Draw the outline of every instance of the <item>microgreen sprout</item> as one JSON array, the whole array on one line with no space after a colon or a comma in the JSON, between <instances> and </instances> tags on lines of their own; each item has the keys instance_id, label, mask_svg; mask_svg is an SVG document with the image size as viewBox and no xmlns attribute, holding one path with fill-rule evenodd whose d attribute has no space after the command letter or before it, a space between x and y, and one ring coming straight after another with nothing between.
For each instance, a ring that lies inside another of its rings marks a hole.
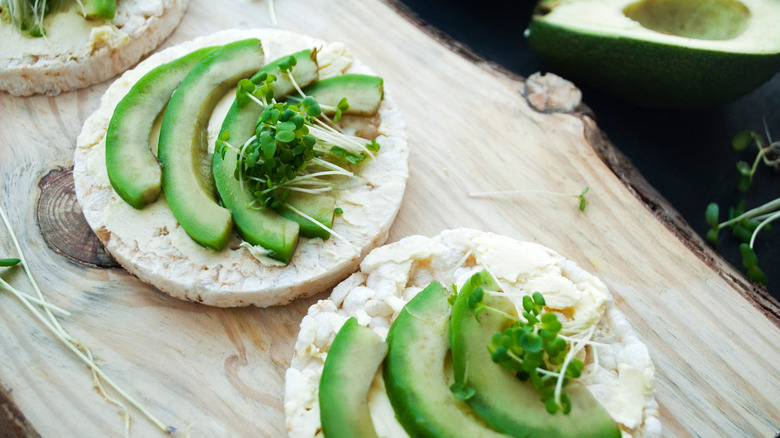
<instances>
[{"instance_id":1,"label":"microgreen sprout","mask_svg":"<svg viewBox=\"0 0 780 438\"><path fill-rule=\"evenodd\" d=\"M515 190L499 191L477 192L469 192L468 196L475 198L482 197L491 197L499 195L530 194L542 194L554 196L575 198L579 200L578 209L584 213L587 203L585 196L589 192L589 187L585 187L579 194L571 194L541 190Z\"/></svg>"},{"instance_id":2,"label":"microgreen sprout","mask_svg":"<svg viewBox=\"0 0 780 438\"><path fill-rule=\"evenodd\" d=\"M710 203L705 210L705 221L710 227L706 235L707 240L714 248L718 246L720 230L728 227L732 229L732 233L740 242L740 250L743 265L747 270L747 278L756 283L766 284L767 279L765 273L758 267L758 258L754 250L754 246L757 235L762 230L771 230L770 223L780 218L780 198L776 198L758 207L745 211L745 203L743 199L737 206L729 209L727 220L720 222L720 209L717 203ZM760 135L750 130L745 130L736 135L732 141L732 146L735 150L742 151L754 143L758 148L758 153L751 166L745 161L737 162L737 168L741 176L737 191L744 193L749 189L758 166L762 162L768 166L780 169L780 142L772 142L767 131L768 143Z\"/></svg>"},{"instance_id":3,"label":"microgreen sprout","mask_svg":"<svg viewBox=\"0 0 780 438\"><path fill-rule=\"evenodd\" d=\"M0 267L14 269L18 266L22 267L37 296L33 296L18 290L1 277L5 271L0 271L0 290L4 290L15 296L30 313L45 327L67 348L89 368L93 377L94 387L106 401L116 406L121 410L125 425L125 435L129 437L130 417L124 404L108 395L103 385L103 381L131 405L137 409L151 422L165 434L174 434L178 431L174 428L166 425L147 410L137 401L107 376L97 363L90 349L72 336L65 330L52 312L56 312L70 317L70 313L48 302L33 275L18 239L3 208L0 205L0 217L18 254L17 258L6 258L0 259Z\"/></svg>"},{"instance_id":4,"label":"microgreen sprout","mask_svg":"<svg viewBox=\"0 0 780 438\"><path fill-rule=\"evenodd\" d=\"M748 148L751 144L755 144L758 149L758 153L754 159L752 165L744 161L738 161L736 166L741 176L741 179L738 185L738 190L743 193L747 192L751 184L759 164L763 161L766 166L780 168L780 141L771 142L771 137L769 142L765 141L762 136L751 130L745 130L736 135L732 141L732 147L738 151L742 151Z\"/></svg>"},{"instance_id":5,"label":"microgreen sprout","mask_svg":"<svg viewBox=\"0 0 780 438\"><path fill-rule=\"evenodd\" d=\"M561 389L571 380L580 377L585 364L574 358L575 350L570 347L566 339L558 335L563 326L555 313L543 311L546 304L541 293L537 292L523 297L522 302L523 306L522 319L487 305L483 301L485 292L480 285L467 300L469 307L473 309L475 318L479 321L479 314L486 311L501 315L514 323L502 332L497 332L492 336L491 343L488 347L492 360L507 370L514 372L520 380L529 381L534 388L540 392L540 398L549 413L553 414L560 410L566 415L571 411L571 401L568 394L562 393Z\"/></svg>"},{"instance_id":6,"label":"microgreen sprout","mask_svg":"<svg viewBox=\"0 0 780 438\"><path fill-rule=\"evenodd\" d=\"M379 144L374 140L368 143L364 139L344 134L322 120L322 109L314 97L305 95L296 82L291 72L297 63L295 56L290 56L281 60L278 65L281 73L289 78L302 97L286 102L276 102L271 84L278 79L273 75L262 73L255 75L251 80L245 79L238 83L237 98L239 108L254 103L263 108L257 121L255 134L242 146L228 144L230 133L226 130L219 134L215 150L224 157L227 150L234 150L238 156L234 176L240 182L242 190L246 186L253 196L252 208L279 208L286 205L290 192L321 193L332 190L334 183L321 177L338 175L352 178L354 174L342 166L359 164L379 150ZM338 104L338 112L349 108L345 98ZM326 167L329 171L320 171L316 167Z\"/></svg>"}]
</instances>

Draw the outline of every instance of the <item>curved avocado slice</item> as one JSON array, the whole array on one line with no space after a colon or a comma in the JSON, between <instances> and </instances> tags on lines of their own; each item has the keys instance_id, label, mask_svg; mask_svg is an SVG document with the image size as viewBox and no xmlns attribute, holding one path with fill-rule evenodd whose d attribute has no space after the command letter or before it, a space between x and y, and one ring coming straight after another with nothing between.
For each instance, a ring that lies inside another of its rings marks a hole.
<instances>
[{"instance_id":1,"label":"curved avocado slice","mask_svg":"<svg viewBox=\"0 0 780 438\"><path fill-rule=\"evenodd\" d=\"M252 245L259 245L269 251L268 256L284 263L289 263L298 241L299 227L298 223L280 216L271 209L256 209L249 206L255 200L247 188L243 188L234 175L237 161L237 154L229 148L222 155L221 151L216 151L213 157L212 170L221 201L226 208L230 209L237 229L245 241ZM228 130L229 136L227 142L236 147L240 147L255 134L256 122L262 111L260 106L250 101L240 108L235 99L222 124L221 132ZM318 68L311 50L304 50L291 55L296 58L297 64L292 70L292 75L300 86L305 86L318 79ZM285 96L296 90L287 75L280 72L278 65L285 57L267 64L258 73L270 73L277 76L277 80L271 84L276 97Z\"/></svg>"},{"instance_id":2,"label":"curved avocado slice","mask_svg":"<svg viewBox=\"0 0 780 438\"><path fill-rule=\"evenodd\" d=\"M584 386L576 382L571 382L563 389L571 398L571 410L569 414L549 414L541 401L539 392L528 382L521 381L512 373L493 362L486 346L490 345L492 335L509 327L512 323L507 318L490 312L481 312L477 321L467 301L478 286L483 285L489 289L494 280L484 271L474 275L463 287L454 302L450 327L450 337L455 381L467 384L477 392L467 402L476 413L495 429L512 436L530 438L574 437L583 438L620 438L622 432L607 411L598 403ZM486 294L482 303L510 314L516 314L515 306L508 298Z\"/></svg>"},{"instance_id":3,"label":"curved avocado slice","mask_svg":"<svg viewBox=\"0 0 780 438\"><path fill-rule=\"evenodd\" d=\"M388 349L383 371L387 394L399 421L411 437L507 437L482 424L480 420L468 415L469 409L464 402L455 398L450 391L444 369L445 358L449 349L447 337L451 306L447 302L448 292L440 283L435 282L420 292L405 306L391 326L387 339Z\"/></svg>"},{"instance_id":4,"label":"curved avocado slice","mask_svg":"<svg viewBox=\"0 0 780 438\"><path fill-rule=\"evenodd\" d=\"M780 19L780 3L755 0L542 0L538 5L527 31L529 45L545 62L553 72L643 105L661 107L705 107L729 102L749 92L769 79L780 69L780 35L771 31Z\"/></svg>"},{"instance_id":5,"label":"curved avocado slice","mask_svg":"<svg viewBox=\"0 0 780 438\"><path fill-rule=\"evenodd\" d=\"M156 158L150 149L149 138L155 119L168 103L173 92L193 67L204 57L215 50L215 47L208 47L193 52L166 64L156 67L139 79L116 106L108 127L106 137L106 160L108 176L112 186L119 196L136 209L141 209L158 198L161 191L162 172Z\"/></svg>"},{"instance_id":6,"label":"curved avocado slice","mask_svg":"<svg viewBox=\"0 0 780 438\"><path fill-rule=\"evenodd\" d=\"M381 77L359 74L343 74L318 81L316 84L304 89L304 93L316 99L326 114L333 114L337 105L342 98L346 97L349 107L345 114L368 115L376 114L383 98L383 81Z\"/></svg>"},{"instance_id":7,"label":"curved avocado slice","mask_svg":"<svg viewBox=\"0 0 780 438\"><path fill-rule=\"evenodd\" d=\"M207 131L209 118L215 106L228 90L234 87L240 79L248 77L263 66L264 55L260 41L256 39L248 39L225 45L206 57L193 68L173 94L163 118L157 155L163 167L163 191L173 214L186 232L201 245L218 250L226 246L231 236L232 222L230 211L217 204L211 176L208 168L201 164L208 152Z\"/></svg>"},{"instance_id":8,"label":"curved avocado slice","mask_svg":"<svg viewBox=\"0 0 780 438\"><path fill-rule=\"evenodd\" d=\"M373 379L387 352L387 345L384 340L370 329L358 324L354 317L348 319L337 334L328 352L320 381L319 392L320 417L324 436L328 438L368 438L377 437L368 406L368 394Z\"/></svg>"}]
</instances>

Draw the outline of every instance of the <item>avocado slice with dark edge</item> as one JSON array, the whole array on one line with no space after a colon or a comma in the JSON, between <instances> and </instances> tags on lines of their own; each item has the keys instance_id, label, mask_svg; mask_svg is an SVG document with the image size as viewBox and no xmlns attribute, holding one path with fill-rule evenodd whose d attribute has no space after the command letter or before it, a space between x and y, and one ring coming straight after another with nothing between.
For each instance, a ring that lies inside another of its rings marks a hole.
<instances>
[{"instance_id":1,"label":"avocado slice with dark edge","mask_svg":"<svg viewBox=\"0 0 780 438\"><path fill-rule=\"evenodd\" d=\"M403 309L392 325L387 337L388 351L383 370L383 374L387 393L398 420L411 437L507 437L482 424L481 420L471 415L468 405L454 397L450 390L445 370L445 361L449 348L447 337L450 315L450 306L447 301L448 292L439 282L434 282L416 295Z\"/></svg>"},{"instance_id":2,"label":"avocado slice with dark edge","mask_svg":"<svg viewBox=\"0 0 780 438\"><path fill-rule=\"evenodd\" d=\"M354 316L346 321L336 336L327 355L320 381L319 394L320 417L324 436L328 438L368 438L377 437L368 406L368 394L374 377L386 355L387 345L384 340L370 329L358 324Z\"/></svg>"},{"instance_id":3,"label":"avocado slice with dark edge","mask_svg":"<svg viewBox=\"0 0 780 438\"><path fill-rule=\"evenodd\" d=\"M212 171L223 206L230 209L237 229L245 241L252 245L258 245L269 251L268 256L284 263L289 263L296 247L300 228L297 221L281 217L271 209L257 209L249 206L255 199L246 187L242 188L240 182L233 176L236 168L237 155L233 150L229 149L224 152L224 158L220 150L214 153L212 164ZM236 147L240 147L255 134L256 122L263 108L250 101L240 108L235 99L222 124L221 131L229 130L229 137L227 142ZM304 50L291 55L296 58L297 63L292 70L292 75L300 86L305 86L317 80L318 76L318 68L312 50ZM286 56L265 65L258 74L265 72L277 76L277 80L271 84L277 99L296 91L290 79L279 71L278 65ZM296 214L296 218L304 219Z\"/></svg>"},{"instance_id":4,"label":"avocado slice with dark edge","mask_svg":"<svg viewBox=\"0 0 780 438\"><path fill-rule=\"evenodd\" d=\"M321 224L330 229L332 228L333 224L335 205L335 198L325 193L315 194L293 191L291 191L286 201L287 204L303 212L314 219ZM280 215L299 224L301 236L309 238L321 238L326 241L330 236L330 232L310 220L303 217L299 214L284 205L275 210Z\"/></svg>"},{"instance_id":5,"label":"avocado slice with dark edge","mask_svg":"<svg viewBox=\"0 0 780 438\"><path fill-rule=\"evenodd\" d=\"M262 67L264 60L264 53L259 39L248 39L224 45L203 59L193 68L173 94L163 118L157 154L162 165L163 189L167 201L174 215L185 231L197 242L204 246L218 250L223 249L230 240L232 229L231 211L217 204L211 174L208 167L201 164L208 153L207 134L209 119L215 106L228 90L236 86L240 79L250 76Z\"/></svg>"},{"instance_id":6,"label":"avocado slice with dark edge","mask_svg":"<svg viewBox=\"0 0 780 438\"><path fill-rule=\"evenodd\" d=\"M381 77L359 74L343 74L318 81L313 85L303 90L306 95L314 97L318 102L325 114L333 114L337 105L342 98L346 97L349 107L345 114L366 115L376 114L383 98L383 81Z\"/></svg>"},{"instance_id":7,"label":"avocado slice with dark edge","mask_svg":"<svg viewBox=\"0 0 780 438\"><path fill-rule=\"evenodd\" d=\"M491 312L480 312L478 322L467 301L480 284L487 290L497 290L489 273L484 271L473 276L462 288L453 306L450 328L450 337L455 381L465 383L476 391L475 395L466 401L473 410L495 429L512 436L531 438L576 437L581 438L596 438L621 437L621 431L613 419L584 386L576 382L571 382L564 387L564 392L570 394L572 407L569 414L549 414L541 401L539 392L528 382L523 382L494 362L486 346L490 345L492 335L509 327L512 321ZM515 306L509 298L485 294L483 304L516 316Z\"/></svg>"},{"instance_id":8,"label":"avocado slice with dark edge","mask_svg":"<svg viewBox=\"0 0 780 438\"><path fill-rule=\"evenodd\" d=\"M150 148L149 137L155 120L168 103L173 92L193 67L208 54L214 51L216 47L208 47L193 52L166 64L156 67L139 79L116 106L108 127L106 137L106 161L108 176L112 186L119 196L136 209L141 209L158 198L161 191L161 182L162 174L159 163Z\"/></svg>"},{"instance_id":9,"label":"avocado slice with dark edge","mask_svg":"<svg viewBox=\"0 0 780 438\"><path fill-rule=\"evenodd\" d=\"M526 32L530 48L543 60L550 70L577 83L587 84L635 103L654 107L701 108L730 102L746 94L773 77L780 69L780 33L763 31L775 28L780 18L780 9L776 3L763 0L676 1L640 0L540 0Z\"/></svg>"},{"instance_id":10,"label":"avocado slice with dark edge","mask_svg":"<svg viewBox=\"0 0 780 438\"><path fill-rule=\"evenodd\" d=\"M85 18L90 19L99 19L110 20L115 18L116 10L117 0L82 0L84 8Z\"/></svg>"}]
</instances>

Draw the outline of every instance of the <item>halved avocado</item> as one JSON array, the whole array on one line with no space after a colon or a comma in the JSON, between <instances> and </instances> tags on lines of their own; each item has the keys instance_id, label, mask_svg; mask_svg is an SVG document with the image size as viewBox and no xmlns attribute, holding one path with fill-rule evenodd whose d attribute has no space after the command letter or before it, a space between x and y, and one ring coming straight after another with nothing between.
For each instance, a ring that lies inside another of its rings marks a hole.
<instances>
[{"instance_id":1,"label":"halved avocado","mask_svg":"<svg viewBox=\"0 0 780 438\"><path fill-rule=\"evenodd\" d=\"M398 420L411 437L468 437L472 438L487 437L506 437L485 425L477 418L473 417L468 406L462 401L455 398L450 390L445 371L445 361L449 348L447 336L450 316L450 306L447 300L449 291L439 283L434 282L416 295L403 309L392 325L387 337L388 351L383 370L383 375L387 393Z\"/></svg>"},{"instance_id":2,"label":"halved avocado","mask_svg":"<svg viewBox=\"0 0 780 438\"><path fill-rule=\"evenodd\" d=\"M258 245L269 251L268 256L284 263L289 263L297 245L300 228L297 221L285 218L270 209L258 209L250 206L255 199L246 186L242 186L235 176L237 153L229 148L223 154L218 150L214 155L212 161L212 170L221 201L225 208L230 209L237 229L245 241L252 245ZM221 131L229 130L228 143L238 148L255 134L256 122L262 111L261 107L253 102L248 102L241 108L235 99L222 124ZM296 59L296 65L292 70L292 76L300 86L307 86L318 79L318 68L312 51L307 49L293 54ZM286 56L266 64L258 73L269 73L277 76L277 81L272 83L275 97L279 99L296 90L287 75L280 72L278 65Z\"/></svg>"},{"instance_id":3,"label":"halved avocado","mask_svg":"<svg viewBox=\"0 0 780 438\"><path fill-rule=\"evenodd\" d=\"M336 336L327 355L320 381L319 392L320 417L324 436L328 438L368 438L377 437L368 406L368 393L375 375L386 355L387 345L383 339L369 328L359 325L355 318L348 318Z\"/></svg>"},{"instance_id":4,"label":"halved avocado","mask_svg":"<svg viewBox=\"0 0 780 438\"><path fill-rule=\"evenodd\" d=\"M495 429L511 436L529 438L573 437L584 438L619 438L622 432L609 414L593 397L585 387L575 382L569 383L564 389L571 399L572 410L567 414L549 414L540 399L540 393L528 382L521 381L513 374L492 361L491 355L487 348L494 333L503 331L512 324L506 317L490 312L480 312L479 321L474 317L474 310L469 307L468 299L480 285L491 291L494 283L489 273L484 271L473 276L462 288L455 301L450 326L450 337L455 381L466 384L475 390L475 395L467 400L470 407ZM506 297L486 294L483 300L484 304L509 314L516 315L515 305Z\"/></svg>"},{"instance_id":5,"label":"halved avocado","mask_svg":"<svg viewBox=\"0 0 780 438\"><path fill-rule=\"evenodd\" d=\"M262 67L264 60L264 53L259 39L249 39L226 44L203 59L192 69L173 94L163 117L158 148L158 158L163 167L163 190L167 201L175 217L189 236L202 245L217 250L223 249L229 241L232 230L231 212L217 204L213 180L209 166L204 166L204 159L208 153L207 134L208 123L215 106L228 90L236 86L238 81L251 75Z\"/></svg>"},{"instance_id":6,"label":"halved avocado","mask_svg":"<svg viewBox=\"0 0 780 438\"><path fill-rule=\"evenodd\" d=\"M204 57L215 50L215 47L207 47L193 52L169 63L158 66L139 79L116 106L108 127L106 137L106 160L108 176L112 186L119 196L136 209L141 209L158 198L161 191L162 172L156 158L150 149L149 138L155 120L168 103L173 92L194 66Z\"/></svg>"},{"instance_id":7,"label":"halved avocado","mask_svg":"<svg viewBox=\"0 0 780 438\"><path fill-rule=\"evenodd\" d=\"M85 18L90 19L99 19L110 20L115 18L116 12L117 0L83 0L83 3Z\"/></svg>"},{"instance_id":8,"label":"halved avocado","mask_svg":"<svg viewBox=\"0 0 780 438\"><path fill-rule=\"evenodd\" d=\"M530 47L550 66L551 70L576 82L580 81L639 104L660 107L705 107L729 102L751 91L780 71L780 34L775 31L780 18L780 2L760 0L542 0L538 5L527 32Z\"/></svg>"}]
</instances>

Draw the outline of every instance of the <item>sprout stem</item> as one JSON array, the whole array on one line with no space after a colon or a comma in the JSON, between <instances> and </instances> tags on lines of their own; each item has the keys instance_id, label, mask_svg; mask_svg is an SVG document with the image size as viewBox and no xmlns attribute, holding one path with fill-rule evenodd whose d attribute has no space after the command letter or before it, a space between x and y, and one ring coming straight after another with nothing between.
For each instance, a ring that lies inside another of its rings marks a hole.
<instances>
[{"instance_id":1,"label":"sprout stem","mask_svg":"<svg viewBox=\"0 0 780 438\"><path fill-rule=\"evenodd\" d=\"M89 367L92 373L96 374L124 399L138 410L151 422L162 431L167 432L172 430L153 415L108 377L94 361L90 350L80 342L71 336L60 324L48 306L43 306L44 314L32 305L25 294L15 294L32 315L37 319L61 342ZM36 291L40 301L46 302L44 295L31 273L30 269L17 237L3 208L0 205L0 214L18 253L18 257L33 287ZM8 284L4 280L0 279L4 286Z\"/></svg>"},{"instance_id":2,"label":"sprout stem","mask_svg":"<svg viewBox=\"0 0 780 438\"><path fill-rule=\"evenodd\" d=\"M757 215L768 212L772 213L771 212L780 207L780 197L763 205L750 210L736 217L719 224L718 227L722 227L729 226L735 223L737 223L745 219L749 219Z\"/></svg>"},{"instance_id":3,"label":"sprout stem","mask_svg":"<svg viewBox=\"0 0 780 438\"><path fill-rule=\"evenodd\" d=\"M15 295L18 299L23 300L27 300L37 305L47 308L64 316L71 316L71 313L55 305L18 290L1 278L0 279L0 287L10 292Z\"/></svg>"},{"instance_id":4,"label":"sprout stem","mask_svg":"<svg viewBox=\"0 0 780 438\"><path fill-rule=\"evenodd\" d=\"M754 247L754 242L759 231L762 228L771 222L779 218L780 218L780 211L777 211L769 216L760 223L752 233L749 245L751 249Z\"/></svg>"},{"instance_id":5,"label":"sprout stem","mask_svg":"<svg viewBox=\"0 0 780 438\"><path fill-rule=\"evenodd\" d=\"M584 342L588 342L592 336L595 328L595 326L591 326L588 330L584 337L575 341L567 354L561 367L561 372L556 383L555 390L555 401L558 406L562 404L560 399L564 378L569 364L574 357L584 346Z\"/></svg>"}]
</instances>

